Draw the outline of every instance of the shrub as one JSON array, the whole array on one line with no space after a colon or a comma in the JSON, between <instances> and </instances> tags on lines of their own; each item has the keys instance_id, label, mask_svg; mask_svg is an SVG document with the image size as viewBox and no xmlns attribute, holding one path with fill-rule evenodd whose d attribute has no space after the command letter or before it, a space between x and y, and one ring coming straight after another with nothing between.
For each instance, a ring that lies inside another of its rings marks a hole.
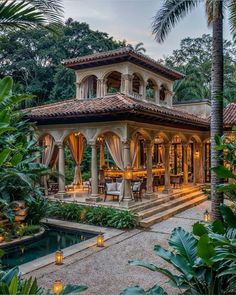
<instances>
[{"instance_id":1,"label":"shrub","mask_svg":"<svg viewBox=\"0 0 236 295\"><path fill-rule=\"evenodd\" d=\"M30 196L25 199L27 207L28 207L28 213L26 221L30 222L32 224L39 224L40 220L47 215L47 213L49 209L49 203L47 199L41 196L36 196L34 197Z\"/></svg>"},{"instance_id":2,"label":"shrub","mask_svg":"<svg viewBox=\"0 0 236 295\"><path fill-rule=\"evenodd\" d=\"M57 202L52 202L50 205L50 212L49 216L52 216L61 219L85 223L93 225L103 226L107 226L122 229L128 228L129 229L134 228L136 224L136 220L135 215L127 210L119 210L112 208L107 208L102 206L92 207L87 206L79 205L75 203L64 203L59 201Z\"/></svg>"}]
</instances>

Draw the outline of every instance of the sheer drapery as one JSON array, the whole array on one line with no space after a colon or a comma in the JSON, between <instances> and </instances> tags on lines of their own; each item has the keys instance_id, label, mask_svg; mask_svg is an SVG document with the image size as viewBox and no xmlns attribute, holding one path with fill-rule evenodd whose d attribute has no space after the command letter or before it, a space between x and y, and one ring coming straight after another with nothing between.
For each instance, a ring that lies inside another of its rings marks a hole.
<instances>
[{"instance_id":1,"label":"sheer drapery","mask_svg":"<svg viewBox=\"0 0 236 295\"><path fill-rule=\"evenodd\" d=\"M58 149L52 136L48 135L45 135L43 143L44 149L42 153L41 163L48 167L49 168L53 168L55 165L58 159ZM45 193L45 195L48 195L48 186L47 182L48 180L48 176L44 176L43 178L43 182Z\"/></svg>"},{"instance_id":2,"label":"sheer drapery","mask_svg":"<svg viewBox=\"0 0 236 295\"><path fill-rule=\"evenodd\" d=\"M95 93L94 92L94 76L91 76L89 77L85 80L83 84L84 88L84 98L93 98Z\"/></svg>"},{"instance_id":3,"label":"sheer drapery","mask_svg":"<svg viewBox=\"0 0 236 295\"><path fill-rule=\"evenodd\" d=\"M137 133L134 138L131 140L130 145L130 149L131 165L133 169L134 167L134 166L136 159L138 155L138 148L139 140L139 136Z\"/></svg>"},{"instance_id":4,"label":"sheer drapery","mask_svg":"<svg viewBox=\"0 0 236 295\"><path fill-rule=\"evenodd\" d=\"M81 185L82 183L81 167L80 167L83 156L84 151L85 141L84 136L81 134L78 135L72 134L68 137L68 144L73 158L76 164L73 183L75 185Z\"/></svg>"},{"instance_id":5,"label":"sheer drapery","mask_svg":"<svg viewBox=\"0 0 236 295\"><path fill-rule=\"evenodd\" d=\"M104 133L105 142L110 153L115 163L120 170L124 171L123 149L122 143L120 139L117 135L110 133L106 133L105 135ZM122 183L120 191L119 201L121 201L123 199L124 195L124 181L122 181Z\"/></svg>"}]
</instances>

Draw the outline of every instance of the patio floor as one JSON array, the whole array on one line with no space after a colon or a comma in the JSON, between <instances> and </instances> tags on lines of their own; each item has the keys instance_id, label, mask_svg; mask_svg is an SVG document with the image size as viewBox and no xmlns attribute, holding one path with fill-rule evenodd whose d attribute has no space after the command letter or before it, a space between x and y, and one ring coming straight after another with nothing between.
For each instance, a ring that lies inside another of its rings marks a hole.
<instances>
[{"instance_id":1,"label":"patio floor","mask_svg":"<svg viewBox=\"0 0 236 295\"><path fill-rule=\"evenodd\" d=\"M135 229L122 234L109 240L104 248L98 248L95 246L73 255L65 259L65 263L61 266L57 266L53 264L30 273L31 276L37 277L39 285L51 289L54 281L57 279L61 279L64 285L68 283L75 283L89 286L88 290L80 294L89 295L95 294L112 295L118 295L125 288L129 286L139 285L146 289L158 283L165 288L169 295L173 295L177 294L177 290L175 290L166 284L167 279L163 275L149 271L143 268L128 265L128 259L141 259L153 263L162 267L168 267L164 261L155 255L153 251L154 245L159 244L167 248L167 241L173 228L177 226L181 226L187 230L191 230L192 224L201 219L205 210L210 208L210 202L207 201L195 207L178 214L171 218L160 223L153 225L150 229L146 230Z\"/></svg>"}]
</instances>

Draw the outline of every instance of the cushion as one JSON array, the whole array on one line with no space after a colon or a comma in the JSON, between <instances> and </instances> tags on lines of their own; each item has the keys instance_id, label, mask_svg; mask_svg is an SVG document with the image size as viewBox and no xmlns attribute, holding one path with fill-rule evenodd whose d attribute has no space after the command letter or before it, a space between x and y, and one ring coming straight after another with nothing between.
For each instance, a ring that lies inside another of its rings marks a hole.
<instances>
[{"instance_id":1,"label":"cushion","mask_svg":"<svg viewBox=\"0 0 236 295\"><path fill-rule=\"evenodd\" d=\"M117 191L119 191L120 193L122 186L122 182L118 182L117 185Z\"/></svg>"},{"instance_id":2,"label":"cushion","mask_svg":"<svg viewBox=\"0 0 236 295\"><path fill-rule=\"evenodd\" d=\"M120 196L120 192L118 191L110 191L106 193L108 193L108 195Z\"/></svg>"},{"instance_id":3,"label":"cushion","mask_svg":"<svg viewBox=\"0 0 236 295\"><path fill-rule=\"evenodd\" d=\"M116 191L117 190L116 183L114 182L110 183L106 183L107 192L110 193L110 191Z\"/></svg>"},{"instance_id":4,"label":"cushion","mask_svg":"<svg viewBox=\"0 0 236 295\"><path fill-rule=\"evenodd\" d=\"M133 191L135 192L139 191L141 184L141 182L135 182L133 185Z\"/></svg>"}]
</instances>

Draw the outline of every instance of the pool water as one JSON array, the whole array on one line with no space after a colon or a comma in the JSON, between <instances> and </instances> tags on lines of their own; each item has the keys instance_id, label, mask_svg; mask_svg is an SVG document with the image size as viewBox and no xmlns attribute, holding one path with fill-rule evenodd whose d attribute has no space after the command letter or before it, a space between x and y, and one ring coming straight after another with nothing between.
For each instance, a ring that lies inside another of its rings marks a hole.
<instances>
[{"instance_id":1,"label":"pool water","mask_svg":"<svg viewBox=\"0 0 236 295\"><path fill-rule=\"evenodd\" d=\"M11 268L31 261L44 256L55 252L59 249L62 249L84 241L93 237L97 235L94 234L81 232L74 230L69 230L64 228L54 227L48 227L43 235L33 240L16 245L13 245L3 249L4 251L4 255L1 260L4 269Z\"/></svg>"}]
</instances>

